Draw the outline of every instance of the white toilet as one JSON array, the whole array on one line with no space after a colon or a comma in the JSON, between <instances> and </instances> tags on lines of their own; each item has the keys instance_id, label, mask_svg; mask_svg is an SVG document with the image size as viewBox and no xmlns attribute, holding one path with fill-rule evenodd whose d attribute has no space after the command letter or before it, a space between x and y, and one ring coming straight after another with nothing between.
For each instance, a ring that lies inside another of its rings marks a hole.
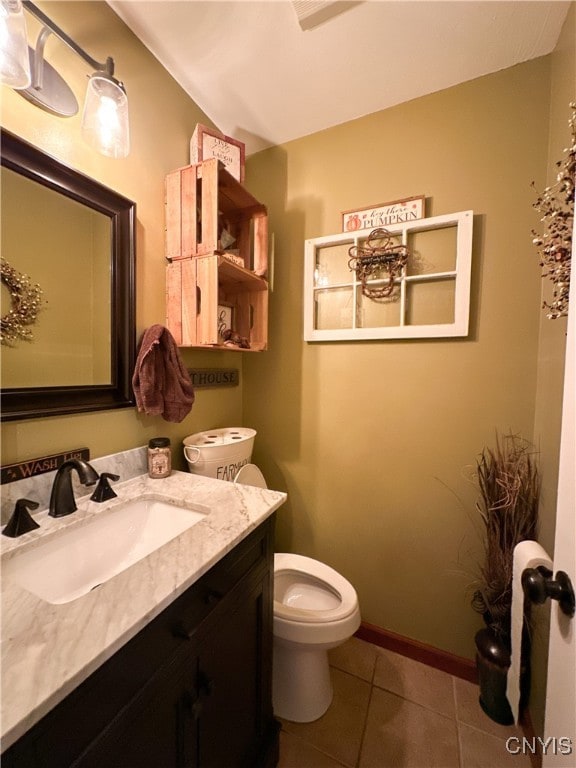
<instances>
[{"instance_id":1,"label":"white toilet","mask_svg":"<svg viewBox=\"0 0 576 768\"><path fill-rule=\"evenodd\" d=\"M273 674L273 705L275 714L284 719L297 722L310 722L321 717L329 707L333 697L327 651L338 646L351 637L360 625L360 613L356 591L344 577L326 564L305 556L287 553L277 553L274 558L274 606L273 625L274 647ZM241 468L234 482L266 488L266 483L259 469L252 463Z\"/></svg>"}]
</instances>

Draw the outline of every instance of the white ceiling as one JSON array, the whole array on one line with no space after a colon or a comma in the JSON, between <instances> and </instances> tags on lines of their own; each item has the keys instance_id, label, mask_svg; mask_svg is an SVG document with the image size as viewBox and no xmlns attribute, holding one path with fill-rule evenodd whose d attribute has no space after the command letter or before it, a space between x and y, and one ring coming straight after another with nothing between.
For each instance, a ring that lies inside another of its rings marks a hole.
<instances>
[{"instance_id":1,"label":"white ceiling","mask_svg":"<svg viewBox=\"0 0 576 768\"><path fill-rule=\"evenodd\" d=\"M307 31L301 29L293 4L287 0L108 0L110 5L223 133L245 142L247 154L276 145L549 53L555 46L570 2L529 0L366 0L342 5L343 12Z\"/></svg>"}]
</instances>

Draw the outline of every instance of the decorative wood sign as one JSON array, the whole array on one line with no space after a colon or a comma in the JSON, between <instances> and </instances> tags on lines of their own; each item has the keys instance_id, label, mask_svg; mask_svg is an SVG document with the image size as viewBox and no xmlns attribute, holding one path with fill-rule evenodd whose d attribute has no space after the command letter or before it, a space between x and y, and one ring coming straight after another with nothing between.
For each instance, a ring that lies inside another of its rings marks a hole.
<instances>
[{"instance_id":1,"label":"decorative wood sign","mask_svg":"<svg viewBox=\"0 0 576 768\"><path fill-rule=\"evenodd\" d=\"M90 458L90 452L88 448L83 448L74 450L64 453L56 454L34 459L24 462L2 466L0 474L0 484L4 484L28 478L45 473L57 470L65 461L72 459L81 459L88 462Z\"/></svg>"},{"instance_id":2,"label":"decorative wood sign","mask_svg":"<svg viewBox=\"0 0 576 768\"><path fill-rule=\"evenodd\" d=\"M200 369L189 369L194 388L211 388L235 386L239 384L239 369L209 368L204 368Z\"/></svg>"},{"instance_id":3,"label":"decorative wood sign","mask_svg":"<svg viewBox=\"0 0 576 768\"><path fill-rule=\"evenodd\" d=\"M342 212L342 232L349 232L366 229L384 228L391 225L409 222L423 218L424 210L425 196L417 196L400 200L379 204L363 209Z\"/></svg>"},{"instance_id":4,"label":"decorative wood sign","mask_svg":"<svg viewBox=\"0 0 576 768\"><path fill-rule=\"evenodd\" d=\"M225 135L214 129L210 129L203 125L197 124L190 143L190 164L195 165L211 158L216 158L222 162L230 174L240 183L244 183L245 169L245 144Z\"/></svg>"}]
</instances>

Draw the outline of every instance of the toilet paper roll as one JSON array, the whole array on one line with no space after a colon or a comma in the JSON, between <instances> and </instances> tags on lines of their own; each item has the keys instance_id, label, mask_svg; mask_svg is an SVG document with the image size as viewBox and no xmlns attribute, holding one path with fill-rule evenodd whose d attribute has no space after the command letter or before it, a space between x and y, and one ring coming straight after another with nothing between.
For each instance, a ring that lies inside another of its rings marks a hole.
<instances>
[{"instance_id":1,"label":"toilet paper roll","mask_svg":"<svg viewBox=\"0 0 576 768\"><path fill-rule=\"evenodd\" d=\"M531 540L525 540L515 546L513 557L512 599L511 618L511 662L507 678L507 687L506 694L511 708L515 723L517 723L519 715L520 691L521 649L524 618L524 597L521 579L523 571L528 568L536 568L543 565L551 571L554 566L549 555L538 542Z\"/></svg>"}]
</instances>

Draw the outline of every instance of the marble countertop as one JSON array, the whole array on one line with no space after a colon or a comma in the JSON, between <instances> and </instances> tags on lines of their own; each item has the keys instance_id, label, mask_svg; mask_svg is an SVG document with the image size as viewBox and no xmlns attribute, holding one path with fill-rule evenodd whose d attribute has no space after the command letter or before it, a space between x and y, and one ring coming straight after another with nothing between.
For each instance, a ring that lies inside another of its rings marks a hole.
<instances>
[{"instance_id":1,"label":"marble countertop","mask_svg":"<svg viewBox=\"0 0 576 768\"><path fill-rule=\"evenodd\" d=\"M46 511L34 516L42 527L15 539L0 536L2 562L34 547L44 536L57 536L65 528L84 525L95 516L129 500L154 495L176 503L206 505L211 511L203 520L88 594L64 604L47 603L8 579L2 579L1 595L2 715L2 750L6 749L51 709L278 508L287 499L284 493L226 482L182 472L173 472L169 478L152 480L146 475L113 485L118 498L100 504L90 501L88 496L77 499L78 511L64 518L50 518Z\"/></svg>"}]
</instances>

